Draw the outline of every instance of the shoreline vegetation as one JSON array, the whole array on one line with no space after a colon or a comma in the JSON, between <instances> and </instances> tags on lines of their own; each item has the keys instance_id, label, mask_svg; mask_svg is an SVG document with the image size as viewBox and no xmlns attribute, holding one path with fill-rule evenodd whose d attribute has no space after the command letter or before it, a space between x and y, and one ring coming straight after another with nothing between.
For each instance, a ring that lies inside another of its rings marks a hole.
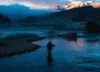
<instances>
[{"instance_id":1,"label":"shoreline vegetation","mask_svg":"<svg viewBox=\"0 0 100 72\"><path fill-rule=\"evenodd\" d=\"M34 34L24 33L20 34L10 35L0 39L0 58L8 57L16 55L21 54L28 52L31 52L36 50L41 47L41 46L34 44L32 44L32 42L44 39L46 37L41 37Z\"/></svg>"}]
</instances>

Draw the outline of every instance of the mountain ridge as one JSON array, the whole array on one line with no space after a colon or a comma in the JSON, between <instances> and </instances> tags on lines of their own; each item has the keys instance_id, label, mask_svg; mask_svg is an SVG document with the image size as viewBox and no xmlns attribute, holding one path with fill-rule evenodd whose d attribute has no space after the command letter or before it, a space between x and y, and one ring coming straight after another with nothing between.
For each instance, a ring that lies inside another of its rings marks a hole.
<instances>
[{"instance_id":1,"label":"mountain ridge","mask_svg":"<svg viewBox=\"0 0 100 72\"><path fill-rule=\"evenodd\" d=\"M75 3L74 2L67 5L56 6L52 6L51 9L56 10L69 10L75 8L83 7L87 6L91 6L95 8L100 8L100 2L93 2L91 1L83 2L80 1Z\"/></svg>"}]
</instances>

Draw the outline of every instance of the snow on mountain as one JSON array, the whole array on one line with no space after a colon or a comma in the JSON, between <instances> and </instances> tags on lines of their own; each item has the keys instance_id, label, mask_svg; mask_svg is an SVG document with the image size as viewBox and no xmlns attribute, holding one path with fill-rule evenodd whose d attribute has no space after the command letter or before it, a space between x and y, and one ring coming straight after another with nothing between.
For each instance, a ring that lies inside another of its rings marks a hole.
<instances>
[{"instance_id":1,"label":"snow on mountain","mask_svg":"<svg viewBox=\"0 0 100 72\"><path fill-rule=\"evenodd\" d=\"M51 9L54 9L54 10L61 10L60 8L62 8L63 10L69 10L69 9L73 9L74 8L84 7L84 6L91 6L95 8L97 8L100 7L100 2L97 3L97 2L93 2L93 1L81 2L81 1L78 1L78 2L73 2L68 5L62 5L62 6L52 6ZM59 8L59 7L61 7Z\"/></svg>"},{"instance_id":2,"label":"snow on mountain","mask_svg":"<svg viewBox=\"0 0 100 72\"><path fill-rule=\"evenodd\" d=\"M91 1L88 1L84 3L86 7L87 6L93 6L91 5L95 2Z\"/></svg>"},{"instance_id":3,"label":"snow on mountain","mask_svg":"<svg viewBox=\"0 0 100 72\"><path fill-rule=\"evenodd\" d=\"M56 10L64 10L66 9L62 6L53 6L49 9Z\"/></svg>"},{"instance_id":4,"label":"snow on mountain","mask_svg":"<svg viewBox=\"0 0 100 72\"><path fill-rule=\"evenodd\" d=\"M95 2L94 3L92 6L95 8L100 8L100 1L99 3Z\"/></svg>"}]
</instances>

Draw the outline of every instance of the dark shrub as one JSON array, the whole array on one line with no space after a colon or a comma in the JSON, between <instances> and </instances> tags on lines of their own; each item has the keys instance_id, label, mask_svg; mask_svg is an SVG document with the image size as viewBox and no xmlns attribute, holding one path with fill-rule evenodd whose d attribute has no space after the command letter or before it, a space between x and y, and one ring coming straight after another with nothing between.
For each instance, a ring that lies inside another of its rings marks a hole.
<instances>
[{"instance_id":1,"label":"dark shrub","mask_svg":"<svg viewBox=\"0 0 100 72\"><path fill-rule=\"evenodd\" d=\"M4 16L4 14L0 14L0 18L3 18Z\"/></svg>"},{"instance_id":2,"label":"dark shrub","mask_svg":"<svg viewBox=\"0 0 100 72\"><path fill-rule=\"evenodd\" d=\"M89 21L86 23L86 27L85 28L87 32L92 33L100 33L100 26L94 21Z\"/></svg>"},{"instance_id":3,"label":"dark shrub","mask_svg":"<svg viewBox=\"0 0 100 72\"><path fill-rule=\"evenodd\" d=\"M3 20L5 23L11 23L11 21L8 17L4 17Z\"/></svg>"},{"instance_id":4,"label":"dark shrub","mask_svg":"<svg viewBox=\"0 0 100 72\"><path fill-rule=\"evenodd\" d=\"M6 46L8 44L4 42L2 42L0 40L0 48L2 46Z\"/></svg>"}]
</instances>

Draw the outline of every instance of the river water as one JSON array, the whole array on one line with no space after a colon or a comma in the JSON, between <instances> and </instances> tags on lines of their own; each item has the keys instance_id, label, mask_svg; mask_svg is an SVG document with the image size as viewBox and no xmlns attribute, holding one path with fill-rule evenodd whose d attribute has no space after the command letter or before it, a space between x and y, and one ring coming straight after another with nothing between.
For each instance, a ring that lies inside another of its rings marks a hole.
<instances>
[{"instance_id":1,"label":"river water","mask_svg":"<svg viewBox=\"0 0 100 72\"><path fill-rule=\"evenodd\" d=\"M66 39L60 38L46 38L46 39L39 41L33 43L40 45L42 47L37 50L33 52L28 53L28 52L24 54L12 56L13 57L8 57L0 59L0 72L76 72L74 71L79 72L100 72L100 41L90 42L88 42L86 38L79 38L75 41L71 41ZM52 42L55 46L52 51L52 56L53 60L52 62L48 62L47 59L47 53L46 44L51 40Z\"/></svg>"}]
</instances>

